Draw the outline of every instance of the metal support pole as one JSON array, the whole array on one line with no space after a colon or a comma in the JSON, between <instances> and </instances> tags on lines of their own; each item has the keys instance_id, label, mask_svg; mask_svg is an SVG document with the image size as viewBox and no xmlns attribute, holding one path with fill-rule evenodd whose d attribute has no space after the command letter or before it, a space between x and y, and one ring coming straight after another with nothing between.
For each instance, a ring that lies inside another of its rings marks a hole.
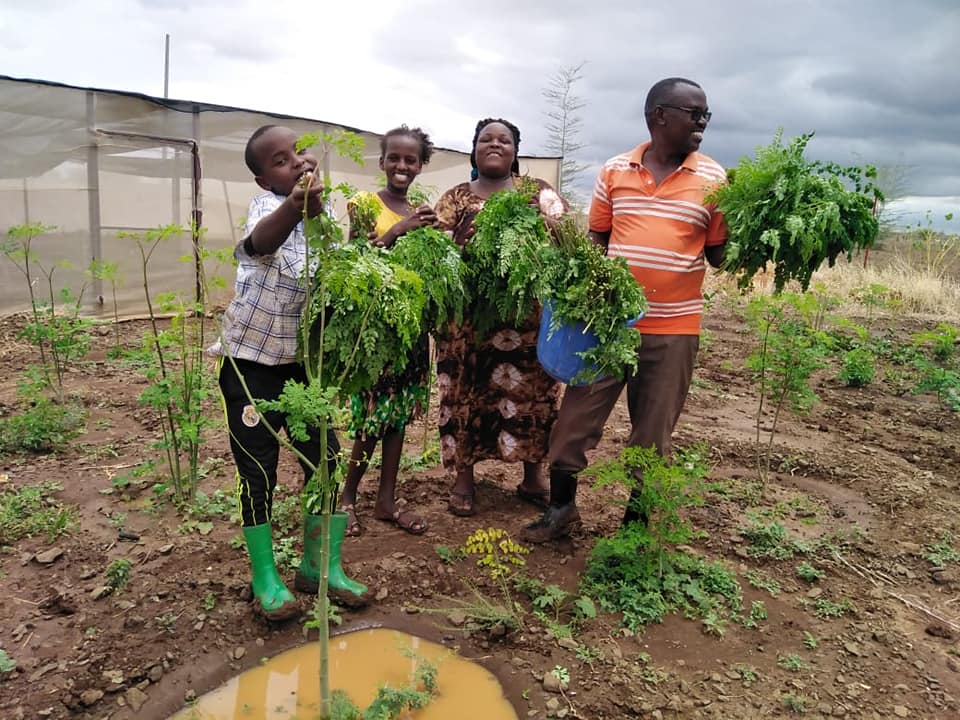
<instances>
[{"instance_id":1,"label":"metal support pole","mask_svg":"<svg viewBox=\"0 0 960 720\"><path fill-rule=\"evenodd\" d=\"M26 177L22 179L22 187L24 215L24 223L29 225L31 221L30 220L29 192L28 185L28 180Z\"/></svg>"},{"instance_id":2,"label":"metal support pole","mask_svg":"<svg viewBox=\"0 0 960 720\"><path fill-rule=\"evenodd\" d=\"M165 33L164 71L163 97L168 99L169 83L169 70L170 48L170 35Z\"/></svg>"},{"instance_id":3,"label":"metal support pole","mask_svg":"<svg viewBox=\"0 0 960 720\"><path fill-rule=\"evenodd\" d=\"M198 141L193 138L180 138L119 131L113 131L98 129L94 129L94 134L110 137L117 137L152 141L157 144L184 145L191 149L193 186L192 191L192 210L191 214L192 234L192 240L195 262L199 262L199 247L198 242L202 227L201 193L200 189L202 176ZM201 299L201 288L199 268L195 266L196 279L195 290L197 301ZM199 108L194 107L194 119L193 130L199 132Z\"/></svg>"},{"instance_id":4,"label":"metal support pole","mask_svg":"<svg viewBox=\"0 0 960 720\"><path fill-rule=\"evenodd\" d=\"M88 215L88 221L90 241L90 259L92 263L102 260L100 190L99 181L99 146L96 127L96 96L94 92L86 91L86 116L88 132L88 141L86 169L87 173ZM96 311L101 311L103 304L103 295L102 280L95 275L92 284L96 307Z\"/></svg>"},{"instance_id":5,"label":"metal support pole","mask_svg":"<svg viewBox=\"0 0 960 720\"><path fill-rule=\"evenodd\" d=\"M199 150L199 139L201 135L199 106L194 105L192 115L192 132L194 140L191 146L192 160L192 215L191 220L196 282L195 286L196 300L205 309L206 300L202 280L202 274L200 246L202 235L202 183L201 166Z\"/></svg>"}]
</instances>

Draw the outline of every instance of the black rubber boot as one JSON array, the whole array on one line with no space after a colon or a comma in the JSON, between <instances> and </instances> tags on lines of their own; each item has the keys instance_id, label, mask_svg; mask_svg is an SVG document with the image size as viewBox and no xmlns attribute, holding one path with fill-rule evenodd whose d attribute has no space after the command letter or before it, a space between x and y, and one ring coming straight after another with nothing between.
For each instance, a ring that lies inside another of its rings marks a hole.
<instances>
[{"instance_id":1,"label":"black rubber boot","mask_svg":"<svg viewBox=\"0 0 960 720\"><path fill-rule=\"evenodd\" d=\"M558 507L575 502L578 480L575 473L565 470L557 468L551 468L550 473L550 505Z\"/></svg>"},{"instance_id":2,"label":"black rubber boot","mask_svg":"<svg viewBox=\"0 0 960 720\"><path fill-rule=\"evenodd\" d=\"M520 533L521 540L533 543L543 543L567 536L571 530L579 526L580 517L575 500L577 485L577 476L572 472L551 467L550 476L551 495L550 506L538 520L523 528Z\"/></svg>"}]
</instances>

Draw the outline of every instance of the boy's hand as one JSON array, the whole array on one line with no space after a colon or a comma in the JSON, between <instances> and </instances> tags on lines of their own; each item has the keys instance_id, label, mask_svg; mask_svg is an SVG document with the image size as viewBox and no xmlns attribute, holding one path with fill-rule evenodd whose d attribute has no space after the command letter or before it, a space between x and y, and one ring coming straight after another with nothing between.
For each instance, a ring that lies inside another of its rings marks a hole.
<instances>
[{"instance_id":1,"label":"boy's hand","mask_svg":"<svg viewBox=\"0 0 960 720\"><path fill-rule=\"evenodd\" d=\"M324 185L321 179L316 173L314 168L308 165L308 170L304 173L291 194L295 208L302 214L305 203L307 207L307 217L314 217L323 211L322 196Z\"/></svg>"},{"instance_id":2,"label":"boy's hand","mask_svg":"<svg viewBox=\"0 0 960 720\"><path fill-rule=\"evenodd\" d=\"M298 183L288 197L289 200L298 213L302 214L306 204L308 217L315 217L323 211L322 196L324 188L323 182L315 178L307 190L302 183Z\"/></svg>"}]
</instances>

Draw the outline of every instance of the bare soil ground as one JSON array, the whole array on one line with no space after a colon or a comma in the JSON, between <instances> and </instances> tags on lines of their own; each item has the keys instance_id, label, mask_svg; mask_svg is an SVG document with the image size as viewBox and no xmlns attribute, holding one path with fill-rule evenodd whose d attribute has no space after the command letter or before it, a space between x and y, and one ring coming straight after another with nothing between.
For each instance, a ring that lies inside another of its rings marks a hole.
<instances>
[{"instance_id":1,"label":"bare soil ground","mask_svg":"<svg viewBox=\"0 0 960 720\"><path fill-rule=\"evenodd\" d=\"M427 535L417 538L371 518L377 471L368 471L360 508L365 534L346 543L345 555L351 574L379 589L378 601L365 611L344 612L342 629L381 624L421 634L479 660L498 676L520 717L643 718L778 717L801 711L808 717L960 718L960 565L934 571L925 549L960 527L960 420L927 395L898 394L882 377L865 389L848 389L835 379L836 369L820 372L813 385L822 399L806 417L784 417L775 444L775 470L762 499L757 498L753 435L758 392L742 364L753 343L734 304L716 304L705 321L708 332L693 389L675 436L678 446L706 440L711 449L711 479L728 482L691 516L705 534L689 550L727 562L742 582L745 606L762 599L770 616L754 630L732 623L722 638L705 633L701 621L674 615L638 634L623 630L617 616L603 614L563 647L531 616L524 629L499 639L470 633L418 608L446 606L445 596L465 595L462 577L487 587L471 560L445 564L435 547L457 547L478 527L502 527L514 535L538 513L515 496L520 467L487 462L479 467L478 515L456 519L445 511L451 479L439 466L403 471L401 495L431 523ZM61 486L56 499L77 509L77 525L51 544L43 535L20 540L0 553L0 645L18 666L0 677L0 718L162 718L264 657L306 641L300 623L269 627L250 609L246 552L230 542L240 534L227 501L209 517L187 518L169 504L150 504L152 479L116 488L115 480L155 454L156 421L135 399L146 384L139 371L104 358L111 339L106 327L90 360L69 373L66 385L86 409L85 431L57 455L8 457L0 461L2 489L53 480ZM587 487L580 493L584 529L570 540L534 549L527 559L527 573L574 592L595 538L614 533L622 510ZM825 572L819 583L807 584L795 575L800 560L754 560L742 532L749 513L766 511L798 539L834 538L831 548L808 560ZM36 358L16 337L16 324L7 320L0 329L0 403L12 403L17 375ZM209 496L232 493L233 470L225 434L215 428L202 450L208 472L200 488ZM292 512L279 531L297 550L296 464L286 455L281 466L281 498ZM596 457L612 457L621 449L629 428L622 402L611 418ZM110 561L130 559L130 583L120 592L93 599ZM568 669L572 681L563 696L543 690L542 677L558 665ZM852 605L852 612L832 620L812 614L819 598ZM899 339L935 323L903 318L884 321ZM750 585L747 575L758 570L775 579L782 589L776 596ZM414 457L423 449L424 427L419 422L408 431L406 452ZM136 346L144 326L130 322L122 326L126 344ZM36 557L54 547L63 553L47 565ZM804 645L804 631L818 639L816 648ZM798 669L783 667L794 654L802 661Z\"/></svg>"}]
</instances>

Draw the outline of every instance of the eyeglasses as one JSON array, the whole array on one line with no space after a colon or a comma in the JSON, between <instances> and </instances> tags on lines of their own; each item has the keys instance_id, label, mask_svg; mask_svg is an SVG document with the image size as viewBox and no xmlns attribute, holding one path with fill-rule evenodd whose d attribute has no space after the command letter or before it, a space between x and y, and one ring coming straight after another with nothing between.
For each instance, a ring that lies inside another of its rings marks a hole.
<instances>
[{"instance_id":1,"label":"eyeglasses","mask_svg":"<svg viewBox=\"0 0 960 720\"><path fill-rule=\"evenodd\" d=\"M709 122L713 114L708 110L702 110L695 108L691 108L666 104L661 104L657 107L675 109L689 112L692 122L698 122L703 119Z\"/></svg>"}]
</instances>

